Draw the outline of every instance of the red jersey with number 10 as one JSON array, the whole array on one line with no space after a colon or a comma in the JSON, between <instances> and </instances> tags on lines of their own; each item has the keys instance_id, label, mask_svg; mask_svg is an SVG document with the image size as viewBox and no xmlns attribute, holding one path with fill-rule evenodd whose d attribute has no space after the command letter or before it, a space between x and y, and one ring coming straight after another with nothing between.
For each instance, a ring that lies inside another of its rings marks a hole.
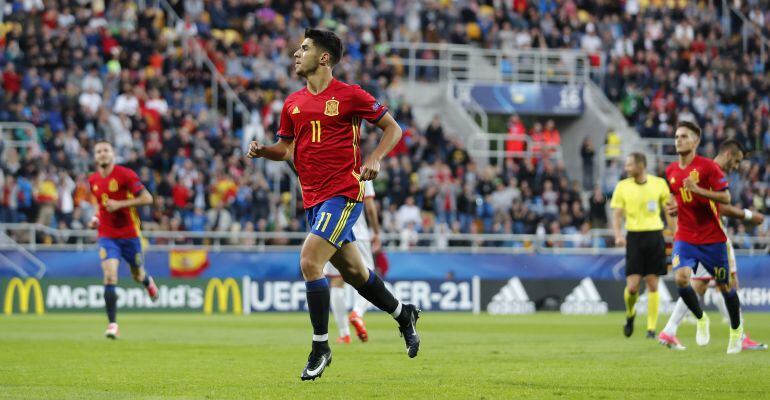
<instances>
[{"instance_id":1,"label":"red jersey with number 10","mask_svg":"<svg viewBox=\"0 0 770 400\"><path fill-rule=\"evenodd\" d=\"M728 182L723 172L717 163L705 157L696 155L691 163L686 168L681 168L678 161L670 164L666 170L666 175L669 186L677 202L678 210L678 219L675 240L695 244L726 243L726 237L722 227L717 204L709 199L692 193L683 187L683 181L688 177L694 179L698 186L714 191L720 191L728 189Z\"/></svg>"},{"instance_id":2,"label":"red jersey with number 10","mask_svg":"<svg viewBox=\"0 0 770 400\"><path fill-rule=\"evenodd\" d=\"M349 85L332 79L328 87L320 93L314 95L305 88L288 96L283 107L278 135L282 140L295 142L294 161L302 190L304 208L310 208L324 201L337 196L343 196L356 201L363 201L364 187L359 178L362 161L359 145L361 120L366 120L374 124L386 114L387 108L378 103L371 95L356 85Z\"/></svg>"},{"instance_id":3,"label":"red jersey with number 10","mask_svg":"<svg viewBox=\"0 0 770 400\"><path fill-rule=\"evenodd\" d=\"M89 184L92 192L97 199L99 206L97 215L99 219L98 233L99 237L115 239L135 238L140 236L140 220L134 208L122 208L114 212L110 212L105 209L105 205L108 199L121 200L132 198L144 190L144 186L134 171L123 166L115 165L112 170L107 176L103 176L98 172L93 173L89 178Z\"/></svg>"}]
</instances>

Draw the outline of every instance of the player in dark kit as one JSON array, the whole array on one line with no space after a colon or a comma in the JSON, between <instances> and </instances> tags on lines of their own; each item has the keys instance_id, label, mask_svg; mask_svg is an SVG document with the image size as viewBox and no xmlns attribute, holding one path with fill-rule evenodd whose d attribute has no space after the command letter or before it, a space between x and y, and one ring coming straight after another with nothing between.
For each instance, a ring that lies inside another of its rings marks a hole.
<instances>
[{"instance_id":1,"label":"player in dark kit","mask_svg":"<svg viewBox=\"0 0 770 400\"><path fill-rule=\"evenodd\" d=\"M92 228L98 227L98 238L99 254L104 275L104 298L109 324L104 336L113 339L119 338L119 330L116 322L117 298L115 287L118 280L118 269L121 257L129 263L133 279L143 284L152 300L158 299L158 290L151 276L146 273L143 267L143 257L141 241L140 221L134 207L152 204L153 198L143 185L133 170L115 164L113 148L110 143L102 141L95 144L94 149L97 170L89 178L89 186L98 202L98 211L88 226Z\"/></svg>"},{"instance_id":2,"label":"player in dark kit","mask_svg":"<svg viewBox=\"0 0 770 400\"><path fill-rule=\"evenodd\" d=\"M262 157L276 161L293 159L301 186L307 221L311 229L301 249L300 266L306 283L307 301L313 332L312 350L301 376L301 380L312 380L321 376L325 368L331 364L332 356L328 343L328 322L330 306L330 288L322 271L328 260L337 268L344 280L376 307L391 314L398 323L410 358L418 354L420 340L415 328L420 311L414 305L403 304L388 291L380 277L366 267L356 246L352 228L361 212L364 193L363 181L375 179L380 169L380 161L399 141L402 131L385 107L358 86L345 84L332 78L332 69L342 56L342 42L333 32L308 29L299 49L294 53L296 73L307 80L307 87L288 96L282 109L278 142L267 147L255 141L250 144L248 154L250 158ZM383 130L383 139L363 164L359 147L361 120L368 121Z\"/></svg>"},{"instance_id":3,"label":"player in dark kit","mask_svg":"<svg viewBox=\"0 0 770 400\"><path fill-rule=\"evenodd\" d=\"M697 319L696 343L703 346L709 342L709 318L701 309L696 293L690 284L691 273L698 268L705 268L714 279L724 298L730 318L731 327L727 353L732 354L740 352L742 347L743 328L740 319L740 308L739 299L735 289L729 287L730 268L727 250L727 238L721 224L717 203L730 204L730 198L727 180L721 168L713 160L697 155L696 150L700 140L701 130L696 124L689 122L679 122L675 134L675 145L680 160L672 163L666 168L666 177L677 204L677 226L672 254L672 265L675 272L675 278L681 298Z\"/></svg>"}]
</instances>

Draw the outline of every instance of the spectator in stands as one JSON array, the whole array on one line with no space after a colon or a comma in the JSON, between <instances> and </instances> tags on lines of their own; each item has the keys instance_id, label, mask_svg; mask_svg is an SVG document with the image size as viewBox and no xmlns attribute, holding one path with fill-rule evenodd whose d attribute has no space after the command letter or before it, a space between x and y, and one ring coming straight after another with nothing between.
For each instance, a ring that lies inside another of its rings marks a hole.
<instances>
[{"instance_id":1,"label":"spectator in stands","mask_svg":"<svg viewBox=\"0 0 770 400\"><path fill-rule=\"evenodd\" d=\"M420 212L420 208L415 205L414 197L409 196L405 198L405 202L398 210L396 217L396 229L401 230L408 226L410 224L413 229L420 232L422 225L422 218Z\"/></svg>"},{"instance_id":2,"label":"spectator in stands","mask_svg":"<svg viewBox=\"0 0 770 400\"><path fill-rule=\"evenodd\" d=\"M553 119L548 119L546 123L545 128L543 132L544 142L549 152L553 153L558 149L561 144L561 139L560 134L557 128Z\"/></svg>"},{"instance_id":3,"label":"spectator in stands","mask_svg":"<svg viewBox=\"0 0 770 400\"><path fill-rule=\"evenodd\" d=\"M522 152L526 150L526 128L517 114L513 114L510 118L508 124L508 135L506 139L506 151L517 153Z\"/></svg>"},{"instance_id":4,"label":"spectator in stands","mask_svg":"<svg viewBox=\"0 0 770 400\"><path fill-rule=\"evenodd\" d=\"M594 162L595 150L590 136L586 136L581 145L582 174L583 176L583 190L588 190L593 187L594 173Z\"/></svg>"},{"instance_id":5,"label":"spectator in stands","mask_svg":"<svg viewBox=\"0 0 770 400\"><path fill-rule=\"evenodd\" d=\"M245 232L250 221L253 230L304 229L302 213L274 193L291 192L287 172L238 161L239 140L245 132L238 117L229 120L221 91L217 110L210 110L210 73L192 60L190 46L202 46L269 137L277 130L280 106L297 84L290 76L292 62L287 47L302 35L305 27L322 25L346 30L351 38L348 55L340 64L345 79L369 85L395 112L396 119L408 132L393 159L383 162L381 206L394 216L410 196L417 210L416 227L424 229L418 203L426 207L425 218L454 223L455 209L460 232L508 231L533 233L547 212L568 202L573 227L580 227L574 215L574 191L561 183L567 171L537 160L508 160L490 170L476 165L462 143L436 117L426 128L419 125L404 94L408 65L402 56L376 45L391 40L425 42L445 40L492 48L556 47L589 50L592 64L604 58L604 89L643 136L666 137L675 123L674 111L687 107L704 128L704 149L714 148L728 136L736 136L754 152L740 178L757 182L767 181L766 153L770 146L768 90L760 81L766 70L754 38L748 38L748 50L729 44L716 17L719 4L700 10L694 2L653 7L645 2L627 1L628 19L614 3L588 4L569 2L558 8L549 2L506 1L493 8L481 3L477 9L416 2L309 6L197 0L172 4L182 17L177 26L165 27L165 13L151 6L139 11L132 2L106 2L104 13L96 16L88 5L51 3L44 9L40 0L13 12L0 40L3 70L0 120L34 122L40 134L40 154L20 154L7 148L0 162L7 184L2 187L3 205L17 201L16 220L35 221L39 207L30 182L40 169L50 172L58 193L67 193L63 172L76 176L71 224L93 212L81 175L89 169L88 152L94 140L105 137L114 142L121 161L163 178L157 183L158 209L142 217L143 223L163 229L193 229L186 218L197 208L215 213L217 198L228 198L223 207ZM501 192L518 190L522 197L497 215L495 223L475 223L486 207L501 206L495 176L506 182ZM505 150L524 152L527 128L518 116L511 116ZM609 161L620 157L620 136L610 133L604 155ZM593 194L588 212L594 228L604 225L598 211L603 205ZM550 147L559 142L547 120L541 144ZM584 178L595 151L583 143ZM418 71L419 79L436 79L438 70L426 67ZM418 55L426 61L440 56L428 49ZM757 22L759 13L746 4L744 12ZM65 197L60 195L58 220L63 218ZM362 127L362 149L367 150L367 127ZM604 178L614 179L617 171L610 165ZM766 210L762 194L751 198ZM742 21L735 21L735 32L740 32ZM595 182L583 180L585 191ZM3 220L13 213L3 208ZM555 192L556 202L545 204ZM393 223L385 231L398 232ZM516 63L509 62L508 75Z\"/></svg>"},{"instance_id":6,"label":"spectator in stands","mask_svg":"<svg viewBox=\"0 0 770 400\"><path fill-rule=\"evenodd\" d=\"M618 160L621 156L622 149L621 146L621 139L617 132L613 129L608 129L605 140L605 145L604 154L606 162L609 163L613 160Z\"/></svg>"}]
</instances>

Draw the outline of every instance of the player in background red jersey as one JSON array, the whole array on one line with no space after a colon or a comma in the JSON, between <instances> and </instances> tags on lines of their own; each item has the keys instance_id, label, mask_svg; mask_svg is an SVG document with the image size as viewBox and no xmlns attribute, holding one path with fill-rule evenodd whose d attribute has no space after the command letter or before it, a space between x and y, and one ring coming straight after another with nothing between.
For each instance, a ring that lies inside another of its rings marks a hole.
<instances>
[{"instance_id":1,"label":"player in background red jersey","mask_svg":"<svg viewBox=\"0 0 770 400\"><path fill-rule=\"evenodd\" d=\"M396 145L402 134L401 129L386 109L357 85L350 85L334 80L332 70L342 57L342 42L333 32L308 29L299 49L294 53L296 73L307 80L307 87L288 96L284 104L277 143L267 146L252 141L248 153L249 158L262 157L277 161L293 159L301 186L307 221L311 228L300 254L300 266L306 282L307 303L313 330L312 350L301 376L301 380L315 380L331 362L331 351L328 344L328 323L330 304L330 286L323 274L324 265L330 260L345 281L356 289L361 296L396 319L410 358L417 356L420 341L415 326L420 311L413 305L401 303L389 292L375 272L366 268L356 245L352 228L361 212L364 192L363 181L375 179L380 169L380 161ZM360 122L364 119L383 130L383 138L362 165L360 146Z\"/></svg>"},{"instance_id":2,"label":"player in background red jersey","mask_svg":"<svg viewBox=\"0 0 770 400\"><path fill-rule=\"evenodd\" d=\"M681 296L677 302L664 329L659 336L659 342L673 350L683 350L687 349L679 341L676 335L679 326L689 311ZM746 151L736 139L727 139L720 144L718 153L714 160L723 172L728 173L738 169ZM741 209L733 205L725 204L719 204L719 214L723 219L732 218L756 225L764 223L764 215L747 209ZM715 279L703 268L699 268L692 278L691 284L698 295L703 298L709 286L709 282ZM728 236L727 242L728 260L730 268L730 286L738 290L739 284L736 260L732 244ZM742 350L767 350L768 345L752 340L744 330L744 336L742 340ZM725 321L729 321L729 313L723 296L717 294L712 300L723 317ZM668 203L665 210L669 216L676 216L677 212L676 203ZM745 331L745 325L742 311L741 318Z\"/></svg>"},{"instance_id":3,"label":"player in background red jersey","mask_svg":"<svg viewBox=\"0 0 770 400\"><path fill-rule=\"evenodd\" d=\"M675 238L672 254L672 264L680 296L690 310L698 320L696 336L696 341L701 347L709 343L709 318L702 310L695 292L690 283L692 272L699 268L705 268L714 279L725 300L730 317L731 327L727 353L732 354L740 352L743 329L740 319L740 302L735 289L729 287L730 268L727 251L727 238L722 228L717 203L730 204L730 194L727 181L721 168L714 161L696 154L696 150L700 141L701 129L692 122L680 121L675 132L675 145L680 160L670 164L666 170L666 177L677 204L678 211Z\"/></svg>"},{"instance_id":4,"label":"player in background red jersey","mask_svg":"<svg viewBox=\"0 0 770 400\"><path fill-rule=\"evenodd\" d=\"M116 321L117 301L116 285L118 280L118 269L121 257L129 263L133 279L143 284L152 300L157 300L158 290L151 276L145 272L141 241L140 222L135 207L153 204L153 199L133 170L115 164L113 148L109 142L101 141L94 145L96 171L88 179L90 188L98 202L98 210L89 225L92 229L98 227L98 242L101 265L104 275L104 293L105 307L109 322L105 337L115 339L120 335Z\"/></svg>"}]
</instances>

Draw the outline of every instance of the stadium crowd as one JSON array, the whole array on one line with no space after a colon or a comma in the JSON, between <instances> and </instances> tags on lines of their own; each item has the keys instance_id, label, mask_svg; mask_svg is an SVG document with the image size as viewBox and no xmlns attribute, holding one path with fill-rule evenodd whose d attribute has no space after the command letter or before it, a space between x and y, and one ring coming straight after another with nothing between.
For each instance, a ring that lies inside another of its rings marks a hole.
<instances>
[{"instance_id":1,"label":"stadium crowd","mask_svg":"<svg viewBox=\"0 0 770 400\"><path fill-rule=\"evenodd\" d=\"M16 139L30 139L38 145L31 149L1 148L0 222L30 221L63 228L82 228L93 212L87 182L92 142L103 137L114 143L119 162L137 171L157 203L139 210L144 229L175 231L305 231L304 214L293 197L290 172L279 163L247 162L242 153L243 128L239 119L215 118L211 109L210 73L189 54L190 42L197 42L269 134L276 132L283 99L304 84L291 74L293 48L308 27L320 26L337 31L346 41L346 54L334 72L340 80L357 83L387 105L404 130L403 139L385 162L375 183L384 231L401 234L400 246L418 245L416 233L480 233L575 234L575 240L550 245L592 246L588 229L606 227L606 190L570 180L561 160L544 157L509 159L497 166L478 167L461 143L436 117L427 128L417 128L408 99L403 94L405 67L384 44L390 41L447 42L505 49L540 47L581 48L591 53L593 63L606 59L605 90L644 136L669 137L676 118L694 117L705 127L706 154L726 136L741 135L753 156L732 184L743 203L763 212L770 208L770 191L764 163L769 144L767 87L751 81L769 73L752 52L729 53L732 38L724 37L713 10L706 5L667 8L632 0L621 3L563 0L462 2L387 0L301 2L252 0L169 1L182 20L170 27L163 11L128 1L95 2L11 0L0 30L0 61L3 93L0 97L0 120L33 122L37 130L31 139L22 129L15 132ZM558 131L544 120L528 127L512 118L509 133L529 135L535 144L558 145ZM379 137L364 127L362 151L371 150ZM586 169L599 160L590 148L582 153ZM443 246L460 245L467 241L442 239ZM421 69L420 78L431 79L431 69ZM751 20L766 20L760 11ZM427 50L421 58L436 57Z\"/></svg>"}]
</instances>

